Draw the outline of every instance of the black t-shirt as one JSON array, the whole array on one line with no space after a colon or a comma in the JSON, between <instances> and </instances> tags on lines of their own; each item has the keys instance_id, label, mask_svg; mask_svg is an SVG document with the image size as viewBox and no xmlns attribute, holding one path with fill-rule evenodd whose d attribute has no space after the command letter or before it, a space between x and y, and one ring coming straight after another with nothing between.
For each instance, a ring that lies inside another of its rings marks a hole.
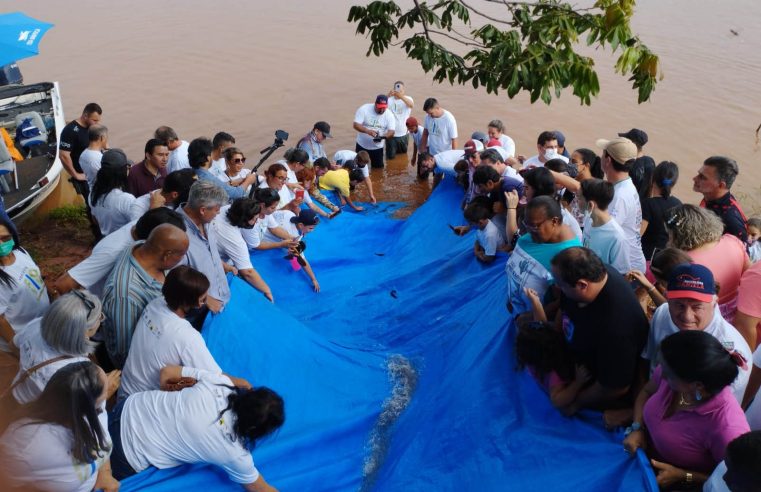
<instances>
[{"instance_id":1,"label":"black t-shirt","mask_svg":"<svg viewBox=\"0 0 761 492\"><path fill-rule=\"evenodd\" d=\"M648 197L650 191L650 187L655 167L655 162L653 158L649 156L642 156L637 158L630 168L629 175L638 192L641 201Z\"/></svg>"},{"instance_id":2,"label":"black t-shirt","mask_svg":"<svg viewBox=\"0 0 761 492\"><path fill-rule=\"evenodd\" d=\"M63 128L61 133L59 149L70 152L73 165L76 171L81 173L82 169L79 163L79 159L82 152L88 148L89 142L88 129L82 126L75 120L73 120Z\"/></svg>"},{"instance_id":3,"label":"black t-shirt","mask_svg":"<svg viewBox=\"0 0 761 492\"><path fill-rule=\"evenodd\" d=\"M648 222L647 228L641 239L643 252L646 259L650 260L655 248L661 249L665 248L668 238L668 232L665 225L666 212L672 208L681 205L681 201L673 196L668 198L658 197L650 197L642 201L642 219Z\"/></svg>"},{"instance_id":4,"label":"black t-shirt","mask_svg":"<svg viewBox=\"0 0 761 492\"><path fill-rule=\"evenodd\" d=\"M648 336L648 321L629 282L610 266L606 266L608 274L607 281L595 300L585 306L579 306L577 302L563 296L560 301L563 314L563 329L576 362L587 367L602 386L613 389L623 388L635 382L637 365Z\"/></svg>"}]
</instances>

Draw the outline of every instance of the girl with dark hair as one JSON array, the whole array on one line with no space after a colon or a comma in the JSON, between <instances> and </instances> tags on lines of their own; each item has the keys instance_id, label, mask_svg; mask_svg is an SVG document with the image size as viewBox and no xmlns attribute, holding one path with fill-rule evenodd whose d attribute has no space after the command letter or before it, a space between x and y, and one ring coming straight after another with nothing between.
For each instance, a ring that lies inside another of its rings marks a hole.
<instances>
[{"instance_id":1,"label":"girl with dark hair","mask_svg":"<svg viewBox=\"0 0 761 492\"><path fill-rule=\"evenodd\" d=\"M739 353L726 349L714 336L699 330L687 330L674 333L661 342L662 364L657 367L651 379L641 391L634 405L634 421L624 441L624 448L633 454L640 447L650 454L660 488L672 488L677 485L690 489L701 487L716 465L724 459L727 446L732 440L750 430L744 414L729 386L738 376L738 366L746 366L746 361Z\"/></svg>"},{"instance_id":2,"label":"girl with dark hair","mask_svg":"<svg viewBox=\"0 0 761 492\"><path fill-rule=\"evenodd\" d=\"M29 322L43 315L49 304L48 294L39 268L31 257L20 245L18 235L11 222L0 219L0 383L3 388L9 386L18 369L18 359L17 350L13 343L14 335Z\"/></svg>"},{"instance_id":3,"label":"girl with dark hair","mask_svg":"<svg viewBox=\"0 0 761 492\"><path fill-rule=\"evenodd\" d=\"M3 466L15 486L30 486L37 490L69 492L89 492L93 490L103 490L110 492L118 490L119 484L111 474L109 455L112 446L107 424L105 406L108 390L107 378L104 371L90 361L71 363L57 371L50 380L38 399L19 408L18 419L11 424L0 439L0 450Z\"/></svg>"},{"instance_id":4,"label":"girl with dark hair","mask_svg":"<svg viewBox=\"0 0 761 492\"><path fill-rule=\"evenodd\" d=\"M202 307L205 303L209 282L205 275L190 267L182 265L171 270L162 288L163 296L152 301L147 305L135 328L128 356L122 372L122 380L119 392L119 399L123 399L134 393L159 389L159 381L157 376L162 368L168 365L185 365L220 374L222 370L211 355L201 335L185 318L193 309Z\"/></svg>"},{"instance_id":5,"label":"girl with dark hair","mask_svg":"<svg viewBox=\"0 0 761 492\"><path fill-rule=\"evenodd\" d=\"M110 419L110 429L114 444L112 463L115 477L122 479L139 472L152 465L160 469L171 468L186 463L209 463L223 468L231 480L241 485L248 491L263 492L275 492L256 469L251 452L259 441L272 433L283 425L285 419L284 404L281 397L268 388L252 388L248 385L235 386L232 379L224 375L187 367L167 366L160 371L161 386L166 387L181 378L191 378L197 381L193 386L179 391L147 391L133 394L116 406Z\"/></svg>"},{"instance_id":6,"label":"girl with dark hair","mask_svg":"<svg viewBox=\"0 0 761 492\"><path fill-rule=\"evenodd\" d=\"M564 334L546 322L533 321L518 328L515 344L516 357L518 369L527 369L549 396L552 404L561 411L567 407L573 402L580 391L591 379L591 374L588 369L578 365L574 365Z\"/></svg>"},{"instance_id":7,"label":"girl with dark hair","mask_svg":"<svg viewBox=\"0 0 761 492\"><path fill-rule=\"evenodd\" d=\"M664 248L666 249L656 250L649 264L649 269L652 276L652 281L645 273L634 270L628 272L627 277L630 281L635 281L644 289L647 294L647 305L643 304L643 308L648 316L648 318L652 318L652 315L657 307L667 302L666 297L666 289L668 281L674 268L679 265L687 263L693 263L692 259L688 254L681 250L674 248Z\"/></svg>"},{"instance_id":8,"label":"girl with dark hair","mask_svg":"<svg viewBox=\"0 0 761 492\"><path fill-rule=\"evenodd\" d=\"M238 186L242 184L244 180L251 172L249 169L245 168L246 158L241 150L234 146L226 149L223 154L224 156L226 168L224 172L219 175L220 179L231 186Z\"/></svg>"},{"instance_id":9,"label":"girl with dark hair","mask_svg":"<svg viewBox=\"0 0 761 492\"><path fill-rule=\"evenodd\" d=\"M668 241L668 234L665 223L667 211L682 204L679 199L671 195L672 188L676 185L679 175L679 168L674 162L664 161L657 165L654 171L650 196L642 201L642 220L640 228L642 239L642 249L648 264L655 250L664 248Z\"/></svg>"},{"instance_id":10,"label":"girl with dark hair","mask_svg":"<svg viewBox=\"0 0 761 492\"><path fill-rule=\"evenodd\" d=\"M237 269L238 275L255 288L264 294L267 299L274 303L274 298L268 285L254 268L252 264L247 244L243 236L243 231L249 231L253 229L258 221L261 210L261 204L250 198L238 198L230 205L223 207L215 218L213 224L217 232L217 247L222 260L231 263Z\"/></svg>"},{"instance_id":11,"label":"girl with dark hair","mask_svg":"<svg viewBox=\"0 0 761 492\"><path fill-rule=\"evenodd\" d=\"M273 215L277 209L281 201L279 192L271 188L261 188L255 191L254 200L262 206L258 218L252 229L241 229L241 234L249 249L254 250L261 250L296 247L297 242L283 228L279 226L278 222ZM281 240L273 243L263 239L267 230Z\"/></svg>"},{"instance_id":12,"label":"girl with dark hair","mask_svg":"<svg viewBox=\"0 0 761 492\"><path fill-rule=\"evenodd\" d=\"M99 226L101 233L105 236L118 229L132 220L131 208L136 204L136 197L127 192L128 184L129 165L125 156L123 160L112 159L113 164L106 163L98 170L93 188L89 198L89 203L92 213ZM118 152L117 148L108 152Z\"/></svg>"}]
</instances>

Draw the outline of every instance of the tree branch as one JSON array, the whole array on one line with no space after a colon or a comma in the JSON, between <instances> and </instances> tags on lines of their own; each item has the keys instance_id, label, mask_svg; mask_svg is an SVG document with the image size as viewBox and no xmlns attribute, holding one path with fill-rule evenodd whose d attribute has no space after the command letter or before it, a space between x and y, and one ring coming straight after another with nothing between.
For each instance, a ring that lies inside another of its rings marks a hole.
<instances>
[{"instance_id":1,"label":"tree branch","mask_svg":"<svg viewBox=\"0 0 761 492\"><path fill-rule=\"evenodd\" d=\"M491 21L511 26L513 25L511 23L502 19L495 18L481 12L475 9L471 6L461 0L458 0L460 3L474 13L478 15Z\"/></svg>"}]
</instances>

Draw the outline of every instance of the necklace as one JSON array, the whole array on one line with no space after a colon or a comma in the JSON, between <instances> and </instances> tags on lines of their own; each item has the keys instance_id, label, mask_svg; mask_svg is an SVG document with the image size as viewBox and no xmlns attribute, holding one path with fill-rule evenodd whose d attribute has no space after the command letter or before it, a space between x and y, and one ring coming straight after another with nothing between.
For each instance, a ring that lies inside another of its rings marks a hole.
<instances>
[{"instance_id":1,"label":"necklace","mask_svg":"<svg viewBox=\"0 0 761 492\"><path fill-rule=\"evenodd\" d=\"M687 400L685 397L684 393L681 393L680 391L679 398L679 402L678 402L680 406L688 406L692 405L693 402Z\"/></svg>"}]
</instances>

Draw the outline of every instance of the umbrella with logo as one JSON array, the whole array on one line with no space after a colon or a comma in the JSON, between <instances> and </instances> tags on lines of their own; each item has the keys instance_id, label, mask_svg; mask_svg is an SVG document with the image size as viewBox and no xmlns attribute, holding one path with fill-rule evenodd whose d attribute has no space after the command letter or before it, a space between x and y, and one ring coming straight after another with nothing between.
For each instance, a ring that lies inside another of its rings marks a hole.
<instances>
[{"instance_id":1,"label":"umbrella with logo","mask_svg":"<svg viewBox=\"0 0 761 492\"><path fill-rule=\"evenodd\" d=\"M43 36L54 25L39 21L20 12L14 12L0 15L0 67L18 60L39 54L39 43Z\"/></svg>"}]
</instances>

